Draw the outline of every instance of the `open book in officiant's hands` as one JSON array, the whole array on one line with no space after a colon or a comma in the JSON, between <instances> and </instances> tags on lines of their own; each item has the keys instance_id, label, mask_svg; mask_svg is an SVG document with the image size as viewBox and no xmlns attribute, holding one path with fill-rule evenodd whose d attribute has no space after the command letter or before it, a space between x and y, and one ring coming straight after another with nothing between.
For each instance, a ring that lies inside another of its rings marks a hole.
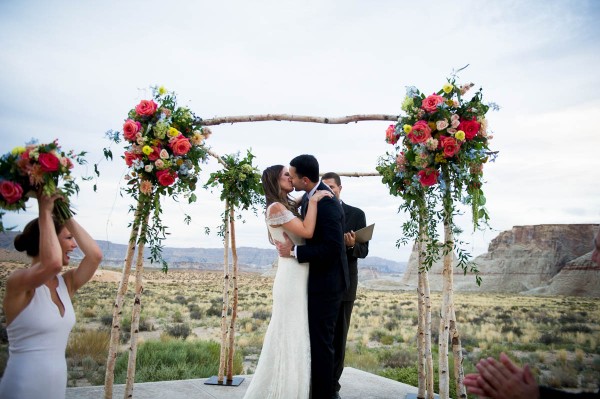
<instances>
[{"instance_id":1,"label":"open book in officiant's hands","mask_svg":"<svg viewBox=\"0 0 600 399\"><path fill-rule=\"evenodd\" d=\"M359 243L365 243L371 240L375 224L374 223L372 224L367 226L355 232L355 241Z\"/></svg>"}]
</instances>

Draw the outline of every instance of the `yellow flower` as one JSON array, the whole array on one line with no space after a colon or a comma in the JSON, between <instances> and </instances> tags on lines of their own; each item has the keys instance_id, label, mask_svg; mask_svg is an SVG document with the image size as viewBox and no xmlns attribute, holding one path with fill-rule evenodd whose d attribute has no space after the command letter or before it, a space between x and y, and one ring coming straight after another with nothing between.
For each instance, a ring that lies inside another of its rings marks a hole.
<instances>
[{"instance_id":1,"label":"yellow flower","mask_svg":"<svg viewBox=\"0 0 600 399\"><path fill-rule=\"evenodd\" d=\"M171 126L168 130L168 135L172 137L177 137L180 133L176 128L172 127Z\"/></svg>"},{"instance_id":2,"label":"yellow flower","mask_svg":"<svg viewBox=\"0 0 600 399\"><path fill-rule=\"evenodd\" d=\"M167 89L163 86L160 86L158 90L159 95L163 95L167 93Z\"/></svg>"},{"instance_id":3,"label":"yellow flower","mask_svg":"<svg viewBox=\"0 0 600 399\"><path fill-rule=\"evenodd\" d=\"M450 93L453 89L453 85L449 83L447 83L443 85L442 89L446 94Z\"/></svg>"},{"instance_id":4,"label":"yellow flower","mask_svg":"<svg viewBox=\"0 0 600 399\"><path fill-rule=\"evenodd\" d=\"M181 166L183 164L183 160L181 159L177 159L176 164L178 165L176 166Z\"/></svg>"},{"instance_id":5,"label":"yellow flower","mask_svg":"<svg viewBox=\"0 0 600 399\"><path fill-rule=\"evenodd\" d=\"M451 99L445 101L446 105L451 106L455 105L454 104L454 101Z\"/></svg>"},{"instance_id":6,"label":"yellow flower","mask_svg":"<svg viewBox=\"0 0 600 399\"><path fill-rule=\"evenodd\" d=\"M412 130L412 126L408 124L405 124L403 127L404 132L407 134L411 132Z\"/></svg>"},{"instance_id":7,"label":"yellow flower","mask_svg":"<svg viewBox=\"0 0 600 399\"><path fill-rule=\"evenodd\" d=\"M428 126L430 127L432 131L435 131L436 129L436 123L431 121L429 123L428 121Z\"/></svg>"},{"instance_id":8,"label":"yellow flower","mask_svg":"<svg viewBox=\"0 0 600 399\"><path fill-rule=\"evenodd\" d=\"M465 132L461 130L460 130L456 132L454 136L457 140L461 140L461 141L465 140Z\"/></svg>"},{"instance_id":9,"label":"yellow flower","mask_svg":"<svg viewBox=\"0 0 600 399\"><path fill-rule=\"evenodd\" d=\"M153 151L152 147L151 147L147 145L146 145L142 148L142 152L146 155L150 155Z\"/></svg>"},{"instance_id":10,"label":"yellow flower","mask_svg":"<svg viewBox=\"0 0 600 399\"><path fill-rule=\"evenodd\" d=\"M11 150L12 155L19 155L25 152L25 147L19 146L15 147Z\"/></svg>"},{"instance_id":11,"label":"yellow flower","mask_svg":"<svg viewBox=\"0 0 600 399\"><path fill-rule=\"evenodd\" d=\"M442 153L438 153L435 155L435 159L434 162L439 164L442 163L446 163L447 161L443 155Z\"/></svg>"}]
</instances>

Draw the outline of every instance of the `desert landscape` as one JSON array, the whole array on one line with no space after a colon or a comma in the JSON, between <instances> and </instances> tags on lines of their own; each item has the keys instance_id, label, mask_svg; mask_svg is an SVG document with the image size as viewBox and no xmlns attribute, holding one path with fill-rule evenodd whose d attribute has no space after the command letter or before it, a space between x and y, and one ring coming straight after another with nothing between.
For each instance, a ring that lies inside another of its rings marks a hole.
<instances>
[{"instance_id":1,"label":"desert landscape","mask_svg":"<svg viewBox=\"0 0 600 399\"><path fill-rule=\"evenodd\" d=\"M532 364L540 383L572 390L593 390L600 379L600 304L597 298L561 296L527 296L509 293L460 292L455 295L457 317L465 356L464 372L472 372L478 359L505 351L520 362ZM150 269L144 272L144 285L137 364L136 382L208 377L217 373L218 365L223 272L172 270L167 273ZM365 289L360 287L348 339L348 351L346 365L417 386L416 353L417 304L415 291ZM103 385L113 304L121 274L118 269L102 267L89 284L83 287L74 300L78 321L71 334L67 350L69 386ZM266 273L242 273L239 277L239 310L237 322L235 374L252 373L261 350L263 337L270 318L273 271ZM127 362L127 349L133 293L130 285L129 294L125 302L120 352L115 374L115 383L124 383ZM10 251L3 251L3 260L0 264L1 292L7 275L11 270L26 265ZM0 359L0 374L8 357L5 326L2 319ZM434 327L440 302L439 293L432 293Z\"/></svg>"}]
</instances>

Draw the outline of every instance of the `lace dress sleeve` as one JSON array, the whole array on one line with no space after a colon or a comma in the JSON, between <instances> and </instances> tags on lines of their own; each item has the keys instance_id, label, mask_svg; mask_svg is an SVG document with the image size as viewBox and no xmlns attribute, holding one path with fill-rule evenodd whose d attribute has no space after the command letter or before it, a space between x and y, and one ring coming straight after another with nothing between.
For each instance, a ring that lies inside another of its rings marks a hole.
<instances>
[{"instance_id":1,"label":"lace dress sleeve","mask_svg":"<svg viewBox=\"0 0 600 399\"><path fill-rule=\"evenodd\" d=\"M277 204L271 204L267 210L267 216L266 220L268 225L281 225L290 221L296 217L292 212L282 206L280 207L284 209L279 209L279 207L273 207Z\"/></svg>"}]
</instances>

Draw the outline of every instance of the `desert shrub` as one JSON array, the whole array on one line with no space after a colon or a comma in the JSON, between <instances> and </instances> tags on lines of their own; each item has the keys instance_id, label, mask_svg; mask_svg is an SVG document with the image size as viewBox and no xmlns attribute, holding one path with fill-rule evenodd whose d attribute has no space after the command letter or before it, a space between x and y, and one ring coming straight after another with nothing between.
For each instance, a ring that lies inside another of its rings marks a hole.
<instances>
[{"instance_id":1,"label":"desert shrub","mask_svg":"<svg viewBox=\"0 0 600 399\"><path fill-rule=\"evenodd\" d=\"M570 324L572 325L567 325L561 328L561 332L567 333L570 332L592 333L592 329L586 325L580 324Z\"/></svg>"},{"instance_id":2,"label":"desert shrub","mask_svg":"<svg viewBox=\"0 0 600 399\"><path fill-rule=\"evenodd\" d=\"M221 317L222 313L222 303L218 303L212 302L210 308L206 311L206 315L209 316L214 316Z\"/></svg>"},{"instance_id":3,"label":"desert shrub","mask_svg":"<svg viewBox=\"0 0 600 399\"><path fill-rule=\"evenodd\" d=\"M105 314L100 317L100 323L105 326L111 327L112 326L113 316L111 315Z\"/></svg>"},{"instance_id":4,"label":"desert shrub","mask_svg":"<svg viewBox=\"0 0 600 399\"><path fill-rule=\"evenodd\" d=\"M190 334L191 332L189 325L182 323L177 323L179 324L171 325L166 327L166 332L171 336L177 338L181 338L185 340Z\"/></svg>"},{"instance_id":5,"label":"desert shrub","mask_svg":"<svg viewBox=\"0 0 600 399\"><path fill-rule=\"evenodd\" d=\"M197 320L199 320L203 318L203 314L202 310L198 309L199 310L191 310L190 313L190 319Z\"/></svg>"},{"instance_id":6,"label":"desert shrub","mask_svg":"<svg viewBox=\"0 0 600 399\"><path fill-rule=\"evenodd\" d=\"M585 323L587 321L585 317L580 314L576 313L566 313L561 315L559 318L558 323L563 324L581 323Z\"/></svg>"},{"instance_id":7,"label":"desert shrub","mask_svg":"<svg viewBox=\"0 0 600 399\"><path fill-rule=\"evenodd\" d=\"M260 309L255 311L254 311L252 315L252 318L256 319L265 320L269 319L271 316L271 312L268 310L264 309Z\"/></svg>"},{"instance_id":8,"label":"desert shrub","mask_svg":"<svg viewBox=\"0 0 600 399\"><path fill-rule=\"evenodd\" d=\"M66 356L75 359L79 361L87 357L93 359L96 363L101 364L105 362L107 357L110 337L110 333L105 330L87 330L80 332L74 332L70 335L66 350Z\"/></svg>"},{"instance_id":9,"label":"desert shrub","mask_svg":"<svg viewBox=\"0 0 600 399\"><path fill-rule=\"evenodd\" d=\"M524 334L519 326L503 325L501 329L502 334L506 333L511 332L517 336L518 337L520 337Z\"/></svg>"},{"instance_id":10,"label":"desert shrub","mask_svg":"<svg viewBox=\"0 0 600 399\"><path fill-rule=\"evenodd\" d=\"M384 327L389 331L391 331L399 327L399 322L396 320L390 320L386 322L385 321Z\"/></svg>"},{"instance_id":11,"label":"desert shrub","mask_svg":"<svg viewBox=\"0 0 600 399\"><path fill-rule=\"evenodd\" d=\"M183 316L180 311L177 311L173 313L172 317L172 321L176 323L181 323L184 321Z\"/></svg>"},{"instance_id":12,"label":"desert shrub","mask_svg":"<svg viewBox=\"0 0 600 399\"><path fill-rule=\"evenodd\" d=\"M96 313L94 309L92 308L85 308L83 312L83 317L90 318L96 317Z\"/></svg>"},{"instance_id":13,"label":"desert shrub","mask_svg":"<svg viewBox=\"0 0 600 399\"><path fill-rule=\"evenodd\" d=\"M147 341L139 345L136 360L136 369L135 382L166 381L187 379L206 378L218 373L220 353L220 345L212 341L185 341L169 339L158 341ZM123 352L118 356L115 368L115 383L120 384L125 382L128 358L128 352ZM236 352L234 356L233 374L241 374L243 371L241 354Z\"/></svg>"},{"instance_id":14,"label":"desert shrub","mask_svg":"<svg viewBox=\"0 0 600 399\"><path fill-rule=\"evenodd\" d=\"M563 340L559 335L552 332L546 332L541 335L539 339L539 342L545 345L559 344L563 343Z\"/></svg>"},{"instance_id":15,"label":"desert shrub","mask_svg":"<svg viewBox=\"0 0 600 399\"><path fill-rule=\"evenodd\" d=\"M387 368L400 368L412 366L417 362L418 355L415 351L409 350L401 349L399 350L382 352L380 356L380 361L383 366Z\"/></svg>"},{"instance_id":16,"label":"desert shrub","mask_svg":"<svg viewBox=\"0 0 600 399\"><path fill-rule=\"evenodd\" d=\"M393 368L388 368L381 370L378 374L384 377L413 386L418 386L418 371L417 366L407 366L409 367ZM456 389L455 378L449 378L449 392L452 397L455 397ZM439 385L439 379L437 369L437 367L434 367L434 390L436 390Z\"/></svg>"},{"instance_id":17,"label":"desert shrub","mask_svg":"<svg viewBox=\"0 0 600 399\"><path fill-rule=\"evenodd\" d=\"M545 384L557 388L577 388L579 383L578 378L578 372L574 368L567 364L563 364L563 365L552 367L548 376L546 380Z\"/></svg>"},{"instance_id":18,"label":"desert shrub","mask_svg":"<svg viewBox=\"0 0 600 399\"><path fill-rule=\"evenodd\" d=\"M380 340L381 344L386 345L392 345L394 341L394 337L386 334L387 335L383 335Z\"/></svg>"},{"instance_id":19,"label":"desert shrub","mask_svg":"<svg viewBox=\"0 0 600 399\"><path fill-rule=\"evenodd\" d=\"M184 305L185 305L189 302L188 301L185 296L181 295L177 295L174 299L174 303L178 303Z\"/></svg>"}]
</instances>

